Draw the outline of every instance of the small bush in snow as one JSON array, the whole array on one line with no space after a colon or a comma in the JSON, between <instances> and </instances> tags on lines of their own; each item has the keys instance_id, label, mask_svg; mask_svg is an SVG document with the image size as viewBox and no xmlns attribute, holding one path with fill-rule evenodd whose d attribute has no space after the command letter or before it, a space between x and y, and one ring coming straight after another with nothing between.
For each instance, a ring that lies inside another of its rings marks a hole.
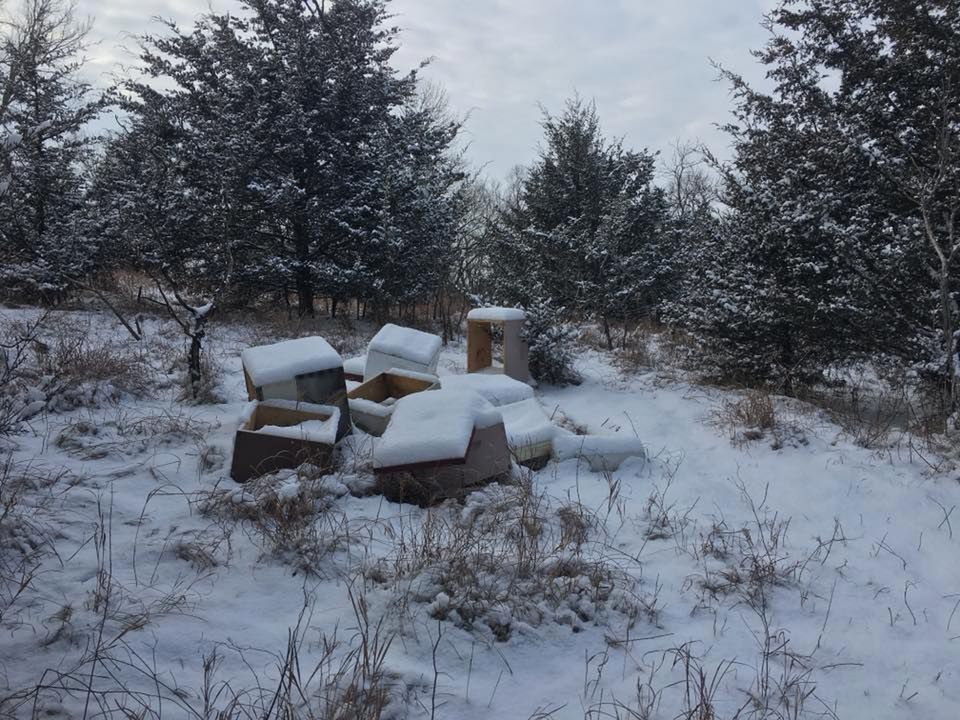
<instances>
[{"instance_id":1,"label":"small bush in snow","mask_svg":"<svg viewBox=\"0 0 960 720\"><path fill-rule=\"evenodd\" d=\"M577 382L578 378L573 368L575 353L575 330L562 320L562 309L554 308L549 301L541 301L533 304L526 309L527 317L524 334L529 346L529 365L532 376L539 382L559 385Z\"/></svg>"}]
</instances>

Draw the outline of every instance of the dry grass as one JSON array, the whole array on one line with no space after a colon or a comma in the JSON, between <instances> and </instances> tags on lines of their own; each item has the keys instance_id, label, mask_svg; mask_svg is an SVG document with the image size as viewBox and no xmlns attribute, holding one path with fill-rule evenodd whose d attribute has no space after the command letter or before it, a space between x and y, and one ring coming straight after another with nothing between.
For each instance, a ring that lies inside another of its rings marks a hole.
<instances>
[{"instance_id":1,"label":"dry grass","mask_svg":"<svg viewBox=\"0 0 960 720\"><path fill-rule=\"evenodd\" d=\"M202 453L203 441L212 429L210 424L198 420L183 410L154 412L143 414L121 405L115 408L111 418L101 413L69 423L56 436L55 443L57 447L71 455L89 460L101 459L112 456L136 456L164 447L171 448L190 443Z\"/></svg>"},{"instance_id":2,"label":"dry grass","mask_svg":"<svg viewBox=\"0 0 960 720\"><path fill-rule=\"evenodd\" d=\"M734 444L741 445L751 441L760 440L768 433L776 429L779 424L774 400L770 394L759 390L749 390L740 397L724 397L708 418L709 423L727 433Z\"/></svg>"},{"instance_id":3,"label":"dry grass","mask_svg":"<svg viewBox=\"0 0 960 720\"><path fill-rule=\"evenodd\" d=\"M48 472L27 463L16 462L11 454L0 458L0 627L14 627L17 623L21 612L29 601L39 572L45 561L55 554L54 542L55 528L50 511L57 494L57 487L66 475L65 471Z\"/></svg>"},{"instance_id":4,"label":"dry grass","mask_svg":"<svg viewBox=\"0 0 960 720\"><path fill-rule=\"evenodd\" d=\"M392 547L387 556L369 563L365 571L367 579L392 591L392 606L401 618L414 615L416 607L425 603L428 615L503 642L517 629L554 621L578 631L584 622L598 621L609 612L618 612L634 620L643 613L633 577L610 558L601 522L592 512L575 502L555 503L526 480L511 486L492 485L469 496L464 507L451 501L400 520L385 530Z\"/></svg>"},{"instance_id":5,"label":"dry grass","mask_svg":"<svg viewBox=\"0 0 960 720\"><path fill-rule=\"evenodd\" d=\"M790 521L766 510L766 495L757 504L741 483L739 487L742 499L751 512L753 523L732 529L722 520L716 521L707 533L703 534L698 547L694 548L693 555L703 566L702 574L689 579L689 583L698 587L704 594L701 604L705 606L722 596L735 595L755 609L765 610L771 589L797 582L803 565L793 558L786 548Z\"/></svg>"},{"instance_id":6,"label":"dry grass","mask_svg":"<svg viewBox=\"0 0 960 720\"><path fill-rule=\"evenodd\" d=\"M280 471L254 479L239 488L216 488L200 495L199 506L202 513L228 527L238 524L263 550L264 554L294 567L301 572L318 575L324 574L325 562L332 554L350 543L350 530L346 515L335 507L335 499L347 494L347 488L323 468L307 463L294 470Z\"/></svg>"},{"instance_id":7,"label":"dry grass","mask_svg":"<svg viewBox=\"0 0 960 720\"><path fill-rule=\"evenodd\" d=\"M311 335L320 335L345 358L364 353L371 337L380 326L364 320L357 321L348 314L340 314L334 319L320 315L314 318L300 317L282 312L256 312L246 311L241 314L234 314L225 319L223 323L237 325L247 334L250 345L261 345Z\"/></svg>"}]
</instances>

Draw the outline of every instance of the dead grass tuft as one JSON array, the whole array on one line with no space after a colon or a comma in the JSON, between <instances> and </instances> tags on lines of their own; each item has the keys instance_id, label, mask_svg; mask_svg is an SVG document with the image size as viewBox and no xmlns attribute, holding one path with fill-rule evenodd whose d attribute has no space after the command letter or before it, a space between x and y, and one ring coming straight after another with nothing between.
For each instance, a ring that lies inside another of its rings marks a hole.
<instances>
[{"instance_id":1,"label":"dead grass tuft","mask_svg":"<svg viewBox=\"0 0 960 720\"><path fill-rule=\"evenodd\" d=\"M241 486L219 487L201 496L199 506L203 514L227 525L237 524L257 542L266 554L309 574L322 574L325 560L333 553L351 542L347 517L335 507L336 499L347 494L348 490L335 476L324 474L325 470L310 464L305 464L294 470L284 470L259 477Z\"/></svg>"},{"instance_id":2,"label":"dead grass tuft","mask_svg":"<svg viewBox=\"0 0 960 720\"><path fill-rule=\"evenodd\" d=\"M453 501L401 518L385 530L393 549L387 556L367 564L366 578L391 590L393 609L405 618L423 604L428 615L489 636L491 640L504 641L516 630L551 622L567 625L575 632L609 612L618 612L634 621L640 615L634 579L609 558L600 523L591 511L576 503L566 502L557 506L526 478L515 485L492 485L471 494L462 506Z\"/></svg>"},{"instance_id":3,"label":"dead grass tuft","mask_svg":"<svg viewBox=\"0 0 960 720\"><path fill-rule=\"evenodd\" d=\"M773 399L768 393L756 390L749 390L739 399L724 398L710 417L712 424L723 429L730 435L731 441L738 443L761 439L767 431L773 430L778 423Z\"/></svg>"}]
</instances>

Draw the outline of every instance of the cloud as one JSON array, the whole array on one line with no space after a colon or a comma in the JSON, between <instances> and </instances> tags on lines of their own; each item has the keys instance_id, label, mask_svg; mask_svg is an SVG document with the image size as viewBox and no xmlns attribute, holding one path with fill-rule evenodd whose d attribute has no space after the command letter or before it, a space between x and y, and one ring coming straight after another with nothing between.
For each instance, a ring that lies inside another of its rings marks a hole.
<instances>
[{"instance_id":1,"label":"cloud","mask_svg":"<svg viewBox=\"0 0 960 720\"><path fill-rule=\"evenodd\" d=\"M455 111L469 114L467 133L473 163L486 166L489 177L503 179L514 165L528 163L535 155L540 136L538 103L556 112L574 92L596 101L605 132L611 136L624 137L628 146L665 150L674 139L701 139L722 156L727 155L726 138L714 125L730 120L731 102L727 85L717 82L712 60L743 74L749 81L762 83L763 72L749 51L762 46L767 36L759 24L763 13L771 9L775 0L673 0L669 3L650 0L484 0L393 0L390 7L401 30L401 47L393 62L404 71L432 59L422 75L445 86ZM205 7L189 0L80 0L80 11L95 16L95 36L101 41L91 54L90 73L108 73L118 60L129 62L118 46L133 46L131 35L149 30L151 16L163 15L188 26ZM214 0L217 10L237 6L230 0Z\"/></svg>"}]
</instances>

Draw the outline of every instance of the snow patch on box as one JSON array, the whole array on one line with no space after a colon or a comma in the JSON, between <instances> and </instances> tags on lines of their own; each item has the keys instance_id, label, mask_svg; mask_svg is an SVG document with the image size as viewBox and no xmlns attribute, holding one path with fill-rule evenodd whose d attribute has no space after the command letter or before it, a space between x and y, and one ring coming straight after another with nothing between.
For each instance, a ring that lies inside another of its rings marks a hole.
<instances>
[{"instance_id":1,"label":"snow patch on box","mask_svg":"<svg viewBox=\"0 0 960 720\"><path fill-rule=\"evenodd\" d=\"M305 440L309 442L334 445L336 441L337 426L339 421L339 411L326 420L310 420L302 422L296 425L284 426L267 425L257 429L255 432L267 434L276 437Z\"/></svg>"},{"instance_id":2,"label":"snow patch on box","mask_svg":"<svg viewBox=\"0 0 960 720\"><path fill-rule=\"evenodd\" d=\"M390 324L385 324L370 341L368 348L368 355L372 353L380 353L406 359L425 366L430 366L435 362L441 347L442 341L439 336L413 329Z\"/></svg>"},{"instance_id":3,"label":"snow patch on box","mask_svg":"<svg viewBox=\"0 0 960 720\"><path fill-rule=\"evenodd\" d=\"M513 448L534 445L550 442L556 433L557 428L550 422L538 401L533 398L503 406L499 408L502 416L508 443Z\"/></svg>"},{"instance_id":4,"label":"snow patch on box","mask_svg":"<svg viewBox=\"0 0 960 720\"><path fill-rule=\"evenodd\" d=\"M498 322L514 320L523 320L527 317L524 311L518 308L500 307L485 307L471 310L467 316L468 320L491 322Z\"/></svg>"},{"instance_id":5,"label":"snow patch on box","mask_svg":"<svg viewBox=\"0 0 960 720\"><path fill-rule=\"evenodd\" d=\"M343 369L346 374L361 377L364 375L367 357L366 354L349 358L343 361Z\"/></svg>"}]
</instances>

